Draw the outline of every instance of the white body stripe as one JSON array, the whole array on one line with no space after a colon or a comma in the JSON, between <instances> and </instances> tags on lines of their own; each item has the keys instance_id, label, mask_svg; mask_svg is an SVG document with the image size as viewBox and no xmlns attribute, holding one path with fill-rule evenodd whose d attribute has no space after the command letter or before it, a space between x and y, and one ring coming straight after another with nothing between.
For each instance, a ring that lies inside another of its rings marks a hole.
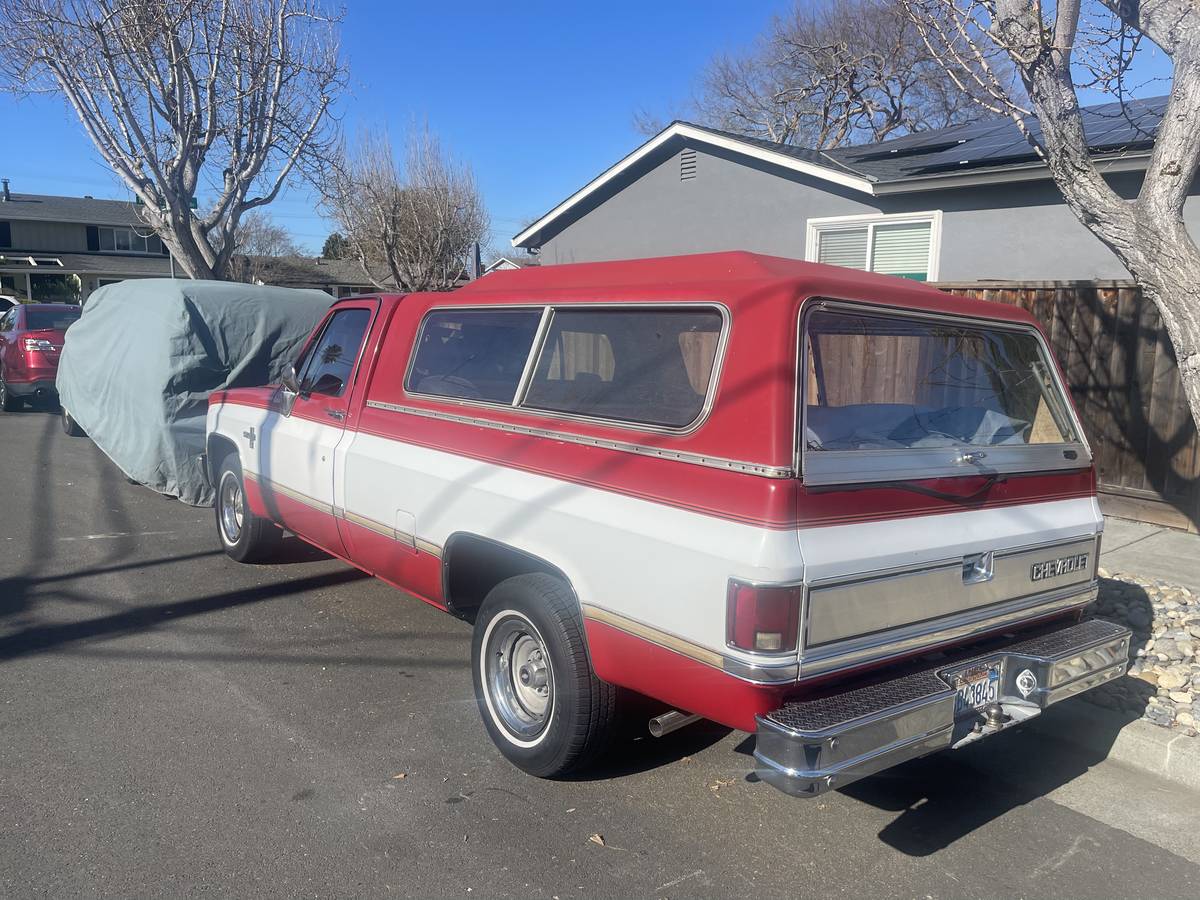
<instances>
[{"instance_id":1,"label":"white body stripe","mask_svg":"<svg viewBox=\"0 0 1200 900\"><path fill-rule=\"evenodd\" d=\"M361 433L349 440L343 477L346 509L381 522L394 522L398 511L412 512L419 537L442 546L455 532L468 532L513 546L555 564L568 576L581 602L619 613L712 649L725 650L725 589L731 575L753 580L800 579L804 567L792 532L768 530L426 448Z\"/></svg>"},{"instance_id":2,"label":"white body stripe","mask_svg":"<svg viewBox=\"0 0 1200 900\"><path fill-rule=\"evenodd\" d=\"M806 580L810 582L864 575L875 571L922 565L968 555L1093 535L1102 529L1103 520L1094 497L1065 500L835 526L800 529L798 535L807 561Z\"/></svg>"},{"instance_id":3,"label":"white body stripe","mask_svg":"<svg viewBox=\"0 0 1200 900\"><path fill-rule=\"evenodd\" d=\"M755 657L726 647L726 591L729 577L758 582L821 581L946 560L966 554L1007 549L1096 534L1103 523L1096 500L1085 498L790 531L749 525L364 433L343 433L341 428L282 416L265 410L228 404L209 410L209 429L230 437L240 448L245 469L330 506L401 531L411 528L418 539L443 547L454 533L466 532L504 543L551 562L566 574L582 603L624 616L723 655L751 663ZM253 425L259 437L252 451L242 433Z\"/></svg>"}]
</instances>

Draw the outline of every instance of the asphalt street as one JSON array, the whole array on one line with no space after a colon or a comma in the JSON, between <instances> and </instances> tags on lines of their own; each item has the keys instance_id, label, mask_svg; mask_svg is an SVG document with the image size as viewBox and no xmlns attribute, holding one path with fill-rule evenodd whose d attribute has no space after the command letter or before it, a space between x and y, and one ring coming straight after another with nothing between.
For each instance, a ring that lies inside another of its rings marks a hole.
<instances>
[{"instance_id":1,"label":"asphalt street","mask_svg":"<svg viewBox=\"0 0 1200 900\"><path fill-rule=\"evenodd\" d=\"M4 896L571 897L1200 897L1200 798L1109 762L1056 736L1049 711L1040 730L1014 730L967 749L911 763L816 800L796 800L750 778L752 737L703 723L662 739L630 738L588 777L556 783L529 778L506 763L487 740L473 700L468 658L470 627L289 538L277 565L239 566L220 553L210 510L193 509L129 483L90 441L65 437L51 413L0 414L0 895Z\"/></svg>"}]
</instances>

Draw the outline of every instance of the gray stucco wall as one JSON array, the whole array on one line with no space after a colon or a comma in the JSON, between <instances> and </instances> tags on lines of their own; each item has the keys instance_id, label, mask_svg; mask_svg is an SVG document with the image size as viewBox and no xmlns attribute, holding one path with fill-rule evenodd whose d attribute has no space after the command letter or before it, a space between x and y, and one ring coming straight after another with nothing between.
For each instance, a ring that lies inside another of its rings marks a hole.
<instances>
[{"instance_id":1,"label":"gray stucco wall","mask_svg":"<svg viewBox=\"0 0 1200 900\"><path fill-rule=\"evenodd\" d=\"M990 279L1029 280L1085 280L1129 277L1114 255L1073 216L1049 180L877 197L697 145L697 178L681 182L678 149L544 241L539 258L545 264L620 259L738 249L803 259L808 218L879 212L943 211L939 281ZM1136 193L1141 175L1116 175L1112 184L1126 197ZM1200 197L1193 196L1186 207L1186 219L1193 234L1200 235Z\"/></svg>"}]
</instances>

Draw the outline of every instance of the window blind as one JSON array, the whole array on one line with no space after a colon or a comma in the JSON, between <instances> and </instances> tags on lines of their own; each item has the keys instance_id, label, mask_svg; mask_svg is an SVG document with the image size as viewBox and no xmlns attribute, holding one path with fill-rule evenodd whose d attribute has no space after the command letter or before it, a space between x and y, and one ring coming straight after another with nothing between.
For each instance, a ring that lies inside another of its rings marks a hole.
<instances>
[{"instance_id":1,"label":"window blind","mask_svg":"<svg viewBox=\"0 0 1200 900\"><path fill-rule=\"evenodd\" d=\"M928 221L911 223L883 224L875 225L871 270L880 273L924 280L928 277L931 225Z\"/></svg>"},{"instance_id":2,"label":"window blind","mask_svg":"<svg viewBox=\"0 0 1200 900\"><path fill-rule=\"evenodd\" d=\"M818 250L817 261L821 263L859 269L866 269L867 265L866 255L868 239L868 230L866 225L858 227L821 230L818 234Z\"/></svg>"}]
</instances>

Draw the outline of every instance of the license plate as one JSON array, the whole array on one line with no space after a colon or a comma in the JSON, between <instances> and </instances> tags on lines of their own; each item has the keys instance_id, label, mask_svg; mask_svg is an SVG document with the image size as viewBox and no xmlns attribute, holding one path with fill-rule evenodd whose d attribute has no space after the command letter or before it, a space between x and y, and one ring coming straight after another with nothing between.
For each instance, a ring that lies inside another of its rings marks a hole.
<instances>
[{"instance_id":1,"label":"license plate","mask_svg":"<svg viewBox=\"0 0 1200 900\"><path fill-rule=\"evenodd\" d=\"M1000 681L1000 664L982 665L960 673L955 676L956 697L955 712L956 717L976 711L999 699Z\"/></svg>"}]
</instances>

